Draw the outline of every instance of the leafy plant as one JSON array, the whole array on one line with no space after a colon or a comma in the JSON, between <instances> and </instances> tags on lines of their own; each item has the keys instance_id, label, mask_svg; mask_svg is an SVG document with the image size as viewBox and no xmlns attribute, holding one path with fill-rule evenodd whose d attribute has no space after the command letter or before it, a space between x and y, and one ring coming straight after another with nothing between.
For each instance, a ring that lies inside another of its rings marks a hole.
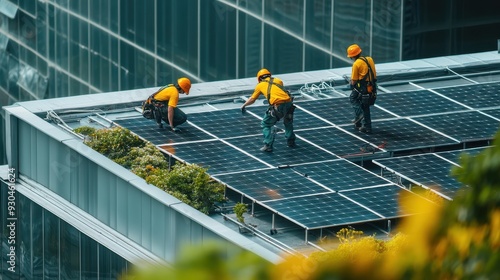
<instances>
[{"instance_id":1,"label":"leafy plant","mask_svg":"<svg viewBox=\"0 0 500 280\"><path fill-rule=\"evenodd\" d=\"M78 131L90 132L90 140L85 142L87 145L121 165L129 169L135 174L146 180L149 183L167 192L187 204L204 213L208 214L213 208L216 202L224 201L224 186L221 184L211 179L204 168L193 164L188 165L180 164L176 164L170 173L169 169L169 165L163 154L152 144L144 141L126 129L118 127L108 129L103 129L97 130L82 128Z\"/></svg>"},{"instance_id":2,"label":"leafy plant","mask_svg":"<svg viewBox=\"0 0 500 280\"><path fill-rule=\"evenodd\" d=\"M245 223L245 219L243 215L248 212L248 208L246 204L239 202L237 203L236 203L233 209L234 212L238 221L243 224Z\"/></svg>"},{"instance_id":3,"label":"leafy plant","mask_svg":"<svg viewBox=\"0 0 500 280\"><path fill-rule=\"evenodd\" d=\"M74 132L87 136L92 134L95 133L96 129L92 127L88 126L82 126L75 129L74 128Z\"/></svg>"},{"instance_id":4,"label":"leafy plant","mask_svg":"<svg viewBox=\"0 0 500 280\"><path fill-rule=\"evenodd\" d=\"M212 210L216 202L221 202L225 200L224 193L224 186L220 183L213 180L210 177L206 172L207 170L204 168L194 164L183 164L177 163L166 176L165 185L165 190L171 194L182 193L190 203L187 204L191 205L200 211L207 214Z\"/></svg>"},{"instance_id":5,"label":"leafy plant","mask_svg":"<svg viewBox=\"0 0 500 280\"><path fill-rule=\"evenodd\" d=\"M113 160L115 160L126 156L130 152L133 147L143 147L145 144L145 142L137 136L133 134L127 129L122 128L118 127L114 127L114 128L98 130L91 134L91 140L85 143L93 149L102 154Z\"/></svg>"}]
</instances>

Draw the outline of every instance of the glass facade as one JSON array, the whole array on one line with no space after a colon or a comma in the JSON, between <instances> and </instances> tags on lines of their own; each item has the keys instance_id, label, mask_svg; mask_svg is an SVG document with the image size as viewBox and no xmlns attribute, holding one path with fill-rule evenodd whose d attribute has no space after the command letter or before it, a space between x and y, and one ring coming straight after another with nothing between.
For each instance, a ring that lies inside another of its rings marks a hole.
<instances>
[{"instance_id":1,"label":"glass facade","mask_svg":"<svg viewBox=\"0 0 500 280\"><path fill-rule=\"evenodd\" d=\"M129 262L82 233L72 226L17 192L9 193L8 185L2 181L0 182L1 251L0 275L3 280L12 279L116 279L131 266ZM14 201L15 209L8 209L8 201ZM11 226L13 221L15 226Z\"/></svg>"}]
</instances>

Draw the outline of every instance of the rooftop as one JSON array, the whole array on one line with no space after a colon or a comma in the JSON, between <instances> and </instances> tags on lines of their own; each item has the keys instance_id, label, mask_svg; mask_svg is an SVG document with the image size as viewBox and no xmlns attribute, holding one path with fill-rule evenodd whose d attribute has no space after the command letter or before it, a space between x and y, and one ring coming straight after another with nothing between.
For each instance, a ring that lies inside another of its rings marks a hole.
<instances>
[{"instance_id":1,"label":"rooftop","mask_svg":"<svg viewBox=\"0 0 500 280\"><path fill-rule=\"evenodd\" d=\"M278 75L294 95L296 107L294 124L298 147L292 149L286 146L281 122L277 123L275 149L273 153L263 153L258 150L262 143L260 120L266 108L265 100L261 99L243 115L239 108L255 87L255 78L202 83L193 85L190 95L181 97L180 108L188 114L188 122L182 125L178 134L156 127L154 121L143 118L140 112L140 104L157 88L152 88L18 103L14 106L20 106L72 137L81 139L70 130L85 125L100 127L122 126L158 147L173 162L178 161L198 164L206 167L213 178L225 184L230 202L219 206L217 213L211 216L214 221L236 231L240 231L231 209L235 203L241 201L250 204L251 214L247 219L246 237L277 253L298 251L306 253L317 250L327 250L329 245L322 242L326 237L333 236L338 229L349 226L385 237L403 216L420 213L422 209L400 209L398 202L401 197L419 197L411 189L416 186L428 189L449 201L463 186L449 175L450 166L459 166L460 153L475 154L490 145L500 122L500 55L496 51L474 54L381 64L377 64L379 96L372 110L373 133L368 135L352 130L352 111L348 101L349 91L343 76L351 74L349 68ZM422 201L433 203L422 197Z\"/></svg>"}]
</instances>

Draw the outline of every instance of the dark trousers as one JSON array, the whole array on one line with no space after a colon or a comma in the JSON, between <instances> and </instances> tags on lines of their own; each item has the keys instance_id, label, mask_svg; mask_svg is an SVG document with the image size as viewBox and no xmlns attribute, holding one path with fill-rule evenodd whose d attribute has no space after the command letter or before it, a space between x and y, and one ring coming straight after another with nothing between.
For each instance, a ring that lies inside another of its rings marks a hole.
<instances>
[{"instance_id":1,"label":"dark trousers","mask_svg":"<svg viewBox=\"0 0 500 280\"><path fill-rule=\"evenodd\" d=\"M274 134L272 128L282 117L285 128L285 137L288 143L294 143L296 137L293 130L293 110L290 110L294 103L289 102L279 105L274 111L271 105L268 110L267 110L263 119L261 122L261 126L263 130L264 143L272 147L274 142Z\"/></svg>"},{"instance_id":2,"label":"dark trousers","mask_svg":"<svg viewBox=\"0 0 500 280\"><path fill-rule=\"evenodd\" d=\"M182 124L187 121L187 116L183 111L176 107L174 109L174 114L173 123L174 127L178 127L177 126ZM166 122L167 125L170 125L168 119L168 106L164 106L158 107L160 114L155 114L156 121L159 125L160 124L162 120Z\"/></svg>"},{"instance_id":3,"label":"dark trousers","mask_svg":"<svg viewBox=\"0 0 500 280\"><path fill-rule=\"evenodd\" d=\"M372 129L371 122L371 118L370 105L366 104L365 105L362 101L361 94L355 90L353 90L350 95L350 102L352 107L354 111L354 115L355 119L359 119L360 115L364 116L362 121L355 124L358 127L363 126L368 129Z\"/></svg>"}]
</instances>

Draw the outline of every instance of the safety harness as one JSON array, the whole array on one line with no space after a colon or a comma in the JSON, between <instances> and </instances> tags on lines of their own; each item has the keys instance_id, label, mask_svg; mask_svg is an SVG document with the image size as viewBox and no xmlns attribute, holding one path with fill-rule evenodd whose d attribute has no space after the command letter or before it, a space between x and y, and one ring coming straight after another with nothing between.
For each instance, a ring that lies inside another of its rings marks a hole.
<instances>
[{"instance_id":1,"label":"safety harness","mask_svg":"<svg viewBox=\"0 0 500 280\"><path fill-rule=\"evenodd\" d=\"M293 113L295 109L295 105L292 104L287 112L283 116L277 109L277 105L281 105L282 104L277 104L275 105L271 104L270 100L271 94L271 89L272 85L275 85L286 93L289 97L292 102L294 98L290 95L289 91L284 89L284 88L281 84L275 83L273 82L274 78L271 77L268 82L267 94L267 98L269 106L268 110L271 115L279 120L285 116L287 116L291 121L293 118Z\"/></svg>"}]
</instances>

